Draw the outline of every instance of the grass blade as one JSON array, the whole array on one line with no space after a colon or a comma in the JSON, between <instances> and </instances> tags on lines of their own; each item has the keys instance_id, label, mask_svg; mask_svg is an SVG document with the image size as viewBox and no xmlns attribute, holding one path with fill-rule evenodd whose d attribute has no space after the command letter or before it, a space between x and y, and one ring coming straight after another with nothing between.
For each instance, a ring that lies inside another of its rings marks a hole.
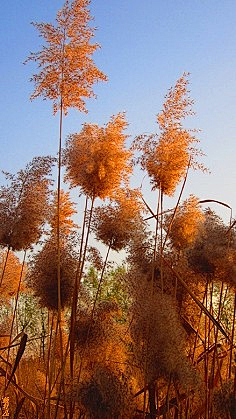
<instances>
[{"instance_id":1,"label":"grass blade","mask_svg":"<svg viewBox=\"0 0 236 419\"><path fill-rule=\"evenodd\" d=\"M24 333L23 337L22 337L18 351L16 357L14 365L7 384L6 389L7 389L13 377L21 359L25 350L26 345L28 336Z\"/></svg>"},{"instance_id":2,"label":"grass blade","mask_svg":"<svg viewBox=\"0 0 236 419\"><path fill-rule=\"evenodd\" d=\"M181 277L173 268L164 258L162 258L164 263L165 263L176 277L181 284L186 290L195 302L213 323L217 328L231 344L231 339L227 334L223 328L220 324L211 314L208 310L200 301L191 290L189 287Z\"/></svg>"}]
</instances>

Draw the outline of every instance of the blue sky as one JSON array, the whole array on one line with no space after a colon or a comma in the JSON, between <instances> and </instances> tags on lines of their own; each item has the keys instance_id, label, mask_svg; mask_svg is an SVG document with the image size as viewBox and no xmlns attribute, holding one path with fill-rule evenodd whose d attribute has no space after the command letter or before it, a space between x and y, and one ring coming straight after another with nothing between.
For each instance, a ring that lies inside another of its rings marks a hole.
<instances>
[{"instance_id":1,"label":"blue sky","mask_svg":"<svg viewBox=\"0 0 236 419\"><path fill-rule=\"evenodd\" d=\"M191 96L195 101L196 116L188 122L193 127L200 128L201 147L207 155L203 162L211 170L211 176L195 172L190 175L184 197L192 193L203 199L210 198L226 202L233 207L233 215L236 216L236 167L235 162L236 140L236 4L234 0L91 0L91 10L97 30L94 38L101 44L101 48L95 55L95 60L99 68L107 74L109 81L95 86L97 99L87 102L88 114L81 114L74 110L70 111L64 125L64 137L69 133L80 131L82 123L87 122L105 124L112 115L126 110L129 127L130 140L136 135L146 132L150 133L157 131L156 116L161 109L167 89L186 71L191 72L190 81ZM56 154L58 139L58 116L53 117L51 103L40 99L30 102L29 98L34 86L28 81L36 69L33 64L22 65L30 51L36 51L41 48L42 40L30 22L53 22L56 13L64 2L59 0L8 0L1 3L1 36L0 53L1 57L0 100L1 147L0 160L0 169L15 172L20 169L36 155ZM221 215L228 217L229 212L214 206ZM136 185L140 184L142 176L137 175ZM152 203L153 198L148 193L147 200ZM167 199L166 206L171 205Z\"/></svg>"}]
</instances>

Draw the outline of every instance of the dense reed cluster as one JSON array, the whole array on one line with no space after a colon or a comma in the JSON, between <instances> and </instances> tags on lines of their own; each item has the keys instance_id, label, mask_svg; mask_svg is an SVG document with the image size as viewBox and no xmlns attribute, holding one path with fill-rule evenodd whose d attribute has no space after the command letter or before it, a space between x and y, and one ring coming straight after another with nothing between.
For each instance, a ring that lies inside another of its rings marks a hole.
<instances>
[{"instance_id":1,"label":"dense reed cluster","mask_svg":"<svg viewBox=\"0 0 236 419\"><path fill-rule=\"evenodd\" d=\"M164 378L168 380L171 376L174 381L178 381L184 386L188 387L195 386L196 381L196 375L187 358L187 354L185 350L185 343L186 337L182 326L178 317L177 308L173 299L167 294L161 295L161 293L156 291L152 294L150 283L143 279L145 292L140 286L133 305L132 310L133 321L131 327L131 336L134 343L134 353L136 361L146 377L147 382Z\"/></svg>"},{"instance_id":2,"label":"dense reed cluster","mask_svg":"<svg viewBox=\"0 0 236 419\"><path fill-rule=\"evenodd\" d=\"M225 419L229 417L233 418L236 414L236 410L235 395L233 394L234 390L234 386L232 381L227 381L229 382L225 382L221 389L217 391L215 391L213 398L213 413L215 418L218 419Z\"/></svg>"},{"instance_id":3,"label":"dense reed cluster","mask_svg":"<svg viewBox=\"0 0 236 419\"><path fill-rule=\"evenodd\" d=\"M209 208L203 209L204 202L192 195L184 200L184 188L190 168L205 170L198 160L202 153L196 147L198 130L185 128L185 119L194 114L193 103L188 89L189 75L184 73L166 95L162 110L157 116L158 132L150 135L139 134L129 149L126 143L128 122L124 113L118 113L104 126L86 122L79 132L70 134L62 148L62 121L70 106L85 112L85 99L93 96L93 83L107 78L95 65L91 55L98 49L98 43L90 43L95 31L90 25L89 0L66 0L54 24L34 24L45 42L41 51L31 54L28 60L38 63L38 73L32 76L35 86L32 98L41 97L52 100L54 111L60 113L58 158L38 157L15 175L6 174L6 184L0 188L0 384L2 402L10 398L10 417L26 419L138 419L145 418L234 419L236 410L235 333L236 246L235 221L228 226ZM142 195L142 188L131 190L130 179L135 164L145 172L150 182L149 194ZM61 164L65 168L65 179L75 191L72 203L69 192L62 189ZM183 181L173 209L165 209L165 195L174 197L177 187ZM125 262L119 267L112 259L112 251L121 252L125 253ZM57 191L51 178L52 165L58 161ZM157 191L155 211L149 203L151 191Z\"/></svg>"}]
</instances>

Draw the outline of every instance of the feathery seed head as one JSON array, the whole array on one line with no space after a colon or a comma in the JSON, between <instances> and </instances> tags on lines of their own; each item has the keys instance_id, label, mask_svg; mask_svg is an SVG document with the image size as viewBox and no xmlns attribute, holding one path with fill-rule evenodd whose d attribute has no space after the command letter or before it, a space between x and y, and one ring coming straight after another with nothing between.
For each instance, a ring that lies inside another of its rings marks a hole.
<instances>
[{"instance_id":1,"label":"feathery seed head","mask_svg":"<svg viewBox=\"0 0 236 419\"><path fill-rule=\"evenodd\" d=\"M87 260L91 263L93 267L99 271L100 270L102 270L104 264L103 261L100 251L96 248L92 246L88 247Z\"/></svg>"},{"instance_id":2,"label":"feathery seed head","mask_svg":"<svg viewBox=\"0 0 236 419\"><path fill-rule=\"evenodd\" d=\"M124 114L120 114L112 117L110 122L104 128L96 125L84 124L82 131L78 134L73 134L68 137L65 153L66 179L70 181L72 187L79 186L84 194L92 198L98 197L102 199L109 197L119 188L121 183L127 182L128 177L132 170L130 164L131 152L125 149L124 145L126 136L123 132L127 125Z\"/></svg>"},{"instance_id":3,"label":"feathery seed head","mask_svg":"<svg viewBox=\"0 0 236 419\"><path fill-rule=\"evenodd\" d=\"M116 373L108 368L98 364L90 380L81 384L77 391L77 396L82 408L85 409L86 413L90 418L103 419L125 419L133 417L134 411L134 405L132 399L132 395L128 384L123 374Z\"/></svg>"},{"instance_id":4,"label":"feathery seed head","mask_svg":"<svg viewBox=\"0 0 236 419\"><path fill-rule=\"evenodd\" d=\"M0 289L0 300L10 300L10 298L14 296L17 292L18 287L21 274L22 266L19 260L11 250L7 256L7 252L0 251L0 277L2 281ZM3 278L2 277L4 267L5 265L5 269L4 273ZM6 257L8 258L6 262Z\"/></svg>"},{"instance_id":5,"label":"feathery seed head","mask_svg":"<svg viewBox=\"0 0 236 419\"><path fill-rule=\"evenodd\" d=\"M75 326L75 339L77 344L78 350L87 346L89 352L92 350L96 352L99 346L107 343L111 337L113 329L113 316L118 310L117 304L111 301L103 301L98 304L94 311L93 316L90 311L85 310L81 310L78 314L78 319Z\"/></svg>"},{"instance_id":6,"label":"feathery seed head","mask_svg":"<svg viewBox=\"0 0 236 419\"><path fill-rule=\"evenodd\" d=\"M90 351L93 350L97 351L98 345L102 343L106 337L106 329L104 330L102 323L97 319L92 318L90 313L86 311L81 310L78 314L78 319L75 324L75 338L77 349L82 350L86 349Z\"/></svg>"},{"instance_id":7,"label":"feathery seed head","mask_svg":"<svg viewBox=\"0 0 236 419\"><path fill-rule=\"evenodd\" d=\"M60 235L65 237L66 236L73 232L72 231L78 227L71 218L77 212L74 208L75 204L70 201L69 192L64 192L62 189L60 192L60 204L59 208L60 212L59 217L59 227ZM58 217L57 213L58 209L58 195L56 191L52 205L50 209L49 223L52 229L52 234L57 234L57 229Z\"/></svg>"},{"instance_id":8,"label":"feathery seed head","mask_svg":"<svg viewBox=\"0 0 236 419\"><path fill-rule=\"evenodd\" d=\"M91 40L94 35L94 29L88 25L91 19L88 7L90 0L74 0L71 2L66 1L64 5L57 15L55 25L47 23L35 23L33 24L45 40L45 44L40 52L31 53L26 62L32 61L38 63L39 72L32 77L35 87L31 100L41 96L46 99L52 100L55 114L60 108L66 113L69 107L74 107L81 111L86 112L85 99L95 96L92 88L94 83L107 80L107 78L96 66L92 58L93 53L100 47L97 43L91 43Z\"/></svg>"},{"instance_id":9,"label":"feathery seed head","mask_svg":"<svg viewBox=\"0 0 236 419\"><path fill-rule=\"evenodd\" d=\"M48 215L48 203L50 195L50 183L48 176L50 173L52 164L55 160L50 157L36 157L27 165L26 170L22 170L15 175L6 174L7 179L10 180L10 186L0 188L0 244L3 246L8 246L14 250L19 250L26 249L38 241L42 233L42 229Z\"/></svg>"},{"instance_id":10,"label":"feathery seed head","mask_svg":"<svg viewBox=\"0 0 236 419\"><path fill-rule=\"evenodd\" d=\"M106 245L111 247L111 249L118 251L127 246L139 223L140 223L140 204L134 191L130 191L125 194L124 191L120 191L117 196L117 200L116 204L110 204L106 206L98 207L94 210L94 213L91 226L93 232L95 233L96 239L101 241Z\"/></svg>"},{"instance_id":11,"label":"feathery seed head","mask_svg":"<svg viewBox=\"0 0 236 419\"><path fill-rule=\"evenodd\" d=\"M33 257L27 277L29 285L33 290L35 294L39 299L40 304L42 307L46 307L52 310L57 310L58 306L58 270L57 261L58 259L57 244L54 239L49 239L44 245L41 251ZM69 243L65 243L65 241L61 243L60 254L60 272L61 294L61 307L64 308L71 302L71 299L76 272L77 263Z\"/></svg>"},{"instance_id":12,"label":"feathery seed head","mask_svg":"<svg viewBox=\"0 0 236 419\"><path fill-rule=\"evenodd\" d=\"M227 260L229 251L227 229L222 220L214 212L207 208L204 215L205 216L202 230L195 242L193 247L187 251L188 262L192 269L203 274L212 274L216 272L216 268L225 265ZM233 235L231 242L232 249L235 248L235 237Z\"/></svg>"},{"instance_id":13,"label":"feathery seed head","mask_svg":"<svg viewBox=\"0 0 236 419\"><path fill-rule=\"evenodd\" d=\"M187 359L184 346L185 338L184 331L179 320L174 300L168 295L159 293L155 290L153 295L149 290L147 283L146 292L140 292L140 295L133 305L132 312L133 320L131 324L131 334L136 362L138 363L139 367L145 374L147 383L162 377L168 379L170 375L184 386L191 386L196 384L196 375Z\"/></svg>"},{"instance_id":14,"label":"feathery seed head","mask_svg":"<svg viewBox=\"0 0 236 419\"><path fill-rule=\"evenodd\" d=\"M204 219L203 213L199 207L199 203L198 199L194 195L190 195L189 199L183 202L183 204L179 207L175 216L173 220L171 215L166 218L167 224L171 221L170 237L173 244L177 249L184 249L188 247L193 244L196 238L199 233L203 223Z\"/></svg>"},{"instance_id":15,"label":"feathery seed head","mask_svg":"<svg viewBox=\"0 0 236 419\"><path fill-rule=\"evenodd\" d=\"M169 90L162 111L157 117L157 121L159 125L160 135L154 134L147 136L141 136L136 139L134 143L134 147L143 153L139 159L142 169L147 171L153 185L153 189L159 188L166 195L171 196L174 194L176 187L185 175L188 167L199 168L204 170L204 167L196 162L196 158L202 155L201 151L196 149L194 145L198 141L194 135L196 130L185 129L182 124L182 120L188 116L193 115L192 106L193 102L190 98L187 90L188 82L187 78L188 74L184 73L182 77L177 81L175 86Z\"/></svg>"}]
</instances>

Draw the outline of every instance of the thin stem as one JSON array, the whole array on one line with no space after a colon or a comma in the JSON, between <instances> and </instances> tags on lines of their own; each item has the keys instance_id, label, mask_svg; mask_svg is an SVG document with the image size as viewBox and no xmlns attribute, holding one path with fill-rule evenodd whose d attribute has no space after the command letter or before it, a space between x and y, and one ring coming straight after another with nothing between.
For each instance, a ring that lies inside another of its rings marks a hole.
<instances>
[{"instance_id":1,"label":"thin stem","mask_svg":"<svg viewBox=\"0 0 236 419\"><path fill-rule=\"evenodd\" d=\"M70 340L70 370L71 386L73 386L73 377L74 371L73 373L74 358L75 336L75 325L77 314L77 303L78 297L79 287L83 273L84 264L85 262L88 243L93 210L94 206L95 198L94 196L92 199L86 235L84 247L83 245L83 241L85 234L85 230L87 211L88 202L88 198L86 198L83 227L81 242L80 251L80 255L78 267L76 274L74 290L73 297L71 317L71 326L69 338ZM72 419L73 417L73 404L71 400L70 405L70 409L69 418Z\"/></svg>"},{"instance_id":2,"label":"thin stem","mask_svg":"<svg viewBox=\"0 0 236 419\"><path fill-rule=\"evenodd\" d=\"M167 240L169 236L170 231L175 217L177 210L178 209L181 198L184 191L185 186L187 179L190 166L191 162L191 158L190 157L186 172L182 186L180 192L176 205L174 209L174 211L170 222L168 228L163 245L163 251L165 246Z\"/></svg>"},{"instance_id":3,"label":"thin stem","mask_svg":"<svg viewBox=\"0 0 236 419\"><path fill-rule=\"evenodd\" d=\"M58 160L58 174L57 195L57 268L58 290L58 321L60 326L61 318L61 286L60 275L61 271L60 267L61 259L61 253L60 232L60 204L61 182L61 163L62 141L62 128L63 116L62 118L63 110L63 103L61 98L60 113L59 134L59 139Z\"/></svg>"},{"instance_id":4,"label":"thin stem","mask_svg":"<svg viewBox=\"0 0 236 419\"><path fill-rule=\"evenodd\" d=\"M0 286L1 287L3 280L6 268L9 255L10 250L10 246L8 246L7 249L6 257L4 263L3 269L1 277Z\"/></svg>"},{"instance_id":5,"label":"thin stem","mask_svg":"<svg viewBox=\"0 0 236 419\"><path fill-rule=\"evenodd\" d=\"M87 231L84 248L83 251L83 256L79 274L79 284L80 282L83 274L83 270L86 258L87 249L90 232L90 230L92 218L93 211L94 207L95 197L93 197L91 203L90 213L88 223Z\"/></svg>"},{"instance_id":6,"label":"thin stem","mask_svg":"<svg viewBox=\"0 0 236 419\"><path fill-rule=\"evenodd\" d=\"M53 330L54 320L54 313L52 314L51 319L51 328L50 325L50 313L48 310L48 332L49 330L48 338L48 346L47 363L46 370L45 389L44 396L43 409L42 416L44 413L46 401L47 387L48 384L48 399L49 401L47 407L47 418L50 419L50 401L51 391L52 375L51 377L52 372L51 371L53 368L50 369L51 364L50 362L52 343ZM49 329L49 327L50 328L50 332Z\"/></svg>"},{"instance_id":7,"label":"thin stem","mask_svg":"<svg viewBox=\"0 0 236 419\"><path fill-rule=\"evenodd\" d=\"M211 384L212 390L214 390L215 382L215 370L216 362L218 367L219 367L219 362L217 350L218 333L218 329L217 328L214 332L214 348L212 361L211 372ZM221 312L222 308L222 301L224 284L222 283L221 285L219 302L217 320L220 321ZM213 407L211 406L210 406L211 408ZM213 289L213 284L212 287Z\"/></svg>"},{"instance_id":8,"label":"thin stem","mask_svg":"<svg viewBox=\"0 0 236 419\"><path fill-rule=\"evenodd\" d=\"M111 248L111 242L108 247L105 259L102 270L101 275L99 282L97 291L95 297L92 310L92 315L91 313L92 319L94 313L96 304L100 293L102 284L104 277L104 273L106 268L109 255Z\"/></svg>"},{"instance_id":9,"label":"thin stem","mask_svg":"<svg viewBox=\"0 0 236 419\"><path fill-rule=\"evenodd\" d=\"M232 342L230 350L229 368L229 379L231 378L232 370L232 360L233 356L234 342L235 322L236 312L236 293L234 290L234 304L233 321L232 325L231 342Z\"/></svg>"},{"instance_id":10,"label":"thin stem","mask_svg":"<svg viewBox=\"0 0 236 419\"><path fill-rule=\"evenodd\" d=\"M161 203L161 199L162 193L160 187L157 200L157 213L155 229L154 246L153 256L152 273L151 294L153 298L154 288L154 283L155 271L157 256L158 231L159 227L159 215ZM144 389L143 410L143 418L145 418L146 413L146 402L147 390L149 391L147 379L147 364L148 352L150 337L151 329L150 331L152 321L153 319L153 313L151 313L148 323L147 338L144 356L145 356L144 375ZM151 391L152 393L152 388ZM153 405L152 408L153 410Z\"/></svg>"},{"instance_id":11,"label":"thin stem","mask_svg":"<svg viewBox=\"0 0 236 419\"><path fill-rule=\"evenodd\" d=\"M23 259L20 276L18 286L16 297L15 305L14 308L12 321L11 326L9 342L11 343L13 330L16 313L18 303L19 295L24 268L26 256L26 251L25 249ZM9 345L7 357L6 373L5 377L5 381L4 394L7 384L7 372L9 360L10 354L10 347Z\"/></svg>"},{"instance_id":12,"label":"thin stem","mask_svg":"<svg viewBox=\"0 0 236 419\"><path fill-rule=\"evenodd\" d=\"M159 190L157 204L157 213L155 229L154 247L153 262L154 265L156 261L157 249L158 232L159 224L159 216L160 208L161 194L161 190ZM154 270L153 272L153 276L152 281L154 280Z\"/></svg>"},{"instance_id":13,"label":"thin stem","mask_svg":"<svg viewBox=\"0 0 236 419\"><path fill-rule=\"evenodd\" d=\"M62 59L61 82L61 89L60 110L59 133L58 158L58 172L57 195L57 269L58 291L58 316L57 320L59 324L60 347L61 363L61 372L62 388L64 400L65 418L67 418L67 412L65 394L65 389L64 366L65 368L63 353L63 345L61 323L61 251L60 228L60 206L61 202L60 198L61 192L61 171L62 149L62 139L63 117L63 93L64 71L64 53L65 49L66 29L64 28L62 47Z\"/></svg>"},{"instance_id":14,"label":"thin stem","mask_svg":"<svg viewBox=\"0 0 236 419\"><path fill-rule=\"evenodd\" d=\"M160 223L160 259L160 268L161 282L161 286L162 296L164 292L164 287L163 270L163 252L164 248L162 243L163 239L163 214L162 216L163 208L163 191L161 191L161 205L160 212L161 210Z\"/></svg>"},{"instance_id":15,"label":"thin stem","mask_svg":"<svg viewBox=\"0 0 236 419\"><path fill-rule=\"evenodd\" d=\"M84 355L86 348L87 348L88 340L91 329L93 319L96 305L100 292L102 284L104 277L104 273L106 268L109 255L111 247L111 244L110 244L107 250L107 251L100 278L97 291L95 297L91 314L90 321L87 333L85 344L83 351L81 355L81 359L80 364L78 376L78 382L79 382L82 370Z\"/></svg>"},{"instance_id":16,"label":"thin stem","mask_svg":"<svg viewBox=\"0 0 236 419\"><path fill-rule=\"evenodd\" d=\"M78 266L76 271L74 288L73 293L72 305L71 314L70 329L70 333L68 338L68 342L70 347L70 375L71 387L71 391L73 391L74 366L74 359L75 337L75 325L77 313L77 304L79 287L79 283L78 278L80 274L81 266L81 261L82 257L83 247L85 232L87 214L88 206L88 197L86 197L85 205L83 222L80 247L79 260ZM73 417L73 403L71 399L70 403L69 418L72 419Z\"/></svg>"}]
</instances>

